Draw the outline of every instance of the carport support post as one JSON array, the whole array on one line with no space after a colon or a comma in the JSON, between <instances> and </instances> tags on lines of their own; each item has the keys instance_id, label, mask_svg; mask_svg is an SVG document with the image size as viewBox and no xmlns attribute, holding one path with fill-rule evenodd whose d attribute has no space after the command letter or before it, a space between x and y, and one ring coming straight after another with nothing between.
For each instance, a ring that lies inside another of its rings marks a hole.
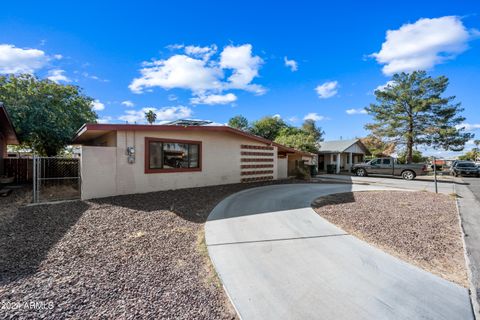
<instances>
[{"instance_id":1,"label":"carport support post","mask_svg":"<svg viewBox=\"0 0 480 320\"><path fill-rule=\"evenodd\" d=\"M340 165L341 157L341 153L339 153L337 154L336 169L336 173L339 174L340 172Z\"/></svg>"}]
</instances>

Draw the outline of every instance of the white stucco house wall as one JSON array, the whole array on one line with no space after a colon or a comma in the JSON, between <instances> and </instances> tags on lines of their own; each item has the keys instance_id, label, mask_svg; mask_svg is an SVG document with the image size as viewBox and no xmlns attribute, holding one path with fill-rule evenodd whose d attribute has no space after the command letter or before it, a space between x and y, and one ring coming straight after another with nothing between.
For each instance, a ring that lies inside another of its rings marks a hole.
<instances>
[{"instance_id":1,"label":"white stucco house wall","mask_svg":"<svg viewBox=\"0 0 480 320\"><path fill-rule=\"evenodd\" d=\"M315 155L283 146L263 138L226 126L206 126L114 124L85 124L78 132L73 142L81 147L81 161L82 199L88 199L127 194L235 183L262 181L288 178L296 159L300 159L309 162Z\"/></svg>"}]
</instances>

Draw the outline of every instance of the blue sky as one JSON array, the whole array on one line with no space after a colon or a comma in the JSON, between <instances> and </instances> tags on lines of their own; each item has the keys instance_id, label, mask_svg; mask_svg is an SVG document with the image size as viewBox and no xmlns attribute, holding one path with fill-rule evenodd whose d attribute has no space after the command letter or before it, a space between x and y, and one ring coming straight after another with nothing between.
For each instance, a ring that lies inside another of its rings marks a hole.
<instances>
[{"instance_id":1,"label":"blue sky","mask_svg":"<svg viewBox=\"0 0 480 320\"><path fill-rule=\"evenodd\" d=\"M0 73L29 72L63 83L73 83L84 88L86 94L98 100L95 106L102 122L143 121L143 108L155 108L161 122L178 118L195 118L224 123L232 116L242 114L252 121L266 115L278 115L291 124L300 125L304 118L313 118L326 131L326 139L351 138L368 134L363 127L370 117L362 113L363 108L374 101L373 90L387 82L392 72L426 68L432 76L447 75L451 83L447 94L456 96L465 108L466 126L480 137L480 32L480 3L473 1L420 1L384 2L380 5L355 1L321 2L227 1L210 2L188 1L157 2L137 1L128 5L112 2L10 2L2 4L0 15Z\"/></svg>"}]
</instances>

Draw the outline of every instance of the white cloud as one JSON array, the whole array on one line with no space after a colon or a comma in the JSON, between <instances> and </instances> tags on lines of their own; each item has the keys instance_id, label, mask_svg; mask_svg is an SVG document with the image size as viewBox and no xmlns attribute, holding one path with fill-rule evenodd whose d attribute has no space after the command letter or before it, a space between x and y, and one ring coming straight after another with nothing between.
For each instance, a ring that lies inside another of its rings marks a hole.
<instances>
[{"instance_id":1,"label":"white cloud","mask_svg":"<svg viewBox=\"0 0 480 320\"><path fill-rule=\"evenodd\" d=\"M37 49L25 49L19 48L9 44L0 44L0 74L32 73L46 65L49 59L49 58L44 51Z\"/></svg>"},{"instance_id":2,"label":"white cloud","mask_svg":"<svg viewBox=\"0 0 480 320\"><path fill-rule=\"evenodd\" d=\"M104 117L103 117L97 120L97 122L102 124L105 123L109 123L114 119L110 116L106 116Z\"/></svg>"},{"instance_id":3,"label":"white cloud","mask_svg":"<svg viewBox=\"0 0 480 320\"><path fill-rule=\"evenodd\" d=\"M178 100L178 97L177 96L173 94L169 94L167 97L168 100L170 101L174 101Z\"/></svg>"},{"instance_id":4,"label":"white cloud","mask_svg":"<svg viewBox=\"0 0 480 320\"><path fill-rule=\"evenodd\" d=\"M194 113L190 108L183 106L170 106L172 107L154 108L143 108L139 110L127 110L124 115L121 116L117 119L133 123L138 122L142 123L146 123L145 113L151 110L156 113L157 117L156 121L160 122L171 121L184 118L189 118Z\"/></svg>"},{"instance_id":5,"label":"white cloud","mask_svg":"<svg viewBox=\"0 0 480 320\"><path fill-rule=\"evenodd\" d=\"M258 56L252 56L252 44L245 44L245 45L237 46L230 45L224 48L220 55L220 67L223 69L231 69L234 71L228 79L228 84L226 84L226 88L240 89L254 92L257 94L264 94L265 90L262 86L251 84L254 78L258 76L258 71L264 61Z\"/></svg>"},{"instance_id":6,"label":"white cloud","mask_svg":"<svg viewBox=\"0 0 480 320\"><path fill-rule=\"evenodd\" d=\"M173 55L167 59L144 62L140 77L134 79L129 86L130 90L135 93L141 93L155 87L159 87L167 90L175 88L190 90L193 96L191 100L194 103L199 103L204 100L209 101L218 101L223 104L234 101L235 95L231 93L221 94L228 90L235 89L249 91L258 94L263 94L266 90L261 85L251 83L259 75L258 71L264 61L258 56L252 56L252 48L250 44L237 46L231 45L225 47L216 58L211 57L217 53L217 46L213 45L205 47L195 46L173 45L167 47L174 50L183 49L184 54L179 53Z\"/></svg>"},{"instance_id":7,"label":"white cloud","mask_svg":"<svg viewBox=\"0 0 480 320\"><path fill-rule=\"evenodd\" d=\"M467 146L471 146L475 145L474 141L476 140L473 139L471 139L467 141L466 144Z\"/></svg>"},{"instance_id":8,"label":"white cloud","mask_svg":"<svg viewBox=\"0 0 480 320\"><path fill-rule=\"evenodd\" d=\"M195 59L185 55L175 55L166 60L157 60L150 63L145 63L144 68L140 70L141 78L135 78L129 86L130 90L136 93L142 93L145 88L160 87L166 89L179 88L192 90L192 92L199 93L211 90L219 90L223 87L220 80L223 76L222 70L217 67L211 67L207 65L207 61Z\"/></svg>"},{"instance_id":9,"label":"white cloud","mask_svg":"<svg viewBox=\"0 0 480 320\"><path fill-rule=\"evenodd\" d=\"M319 97L320 98L324 98L322 99L329 98L335 96L338 92L338 82L336 81L329 81L331 82L326 82L322 84L317 86L315 89Z\"/></svg>"},{"instance_id":10,"label":"white cloud","mask_svg":"<svg viewBox=\"0 0 480 320\"><path fill-rule=\"evenodd\" d=\"M294 72L298 70L298 65L296 61L292 59L290 61L285 55L284 60L284 62L286 67L290 68L291 71Z\"/></svg>"},{"instance_id":11,"label":"white cloud","mask_svg":"<svg viewBox=\"0 0 480 320\"><path fill-rule=\"evenodd\" d=\"M172 45L167 45L166 48L170 50L177 50L181 49L185 47L185 45L181 44L170 44Z\"/></svg>"},{"instance_id":12,"label":"white cloud","mask_svg":"<svg viewBox=\"0 0 480 320\"><path fill-rule=\"evenodd\" d=\"M353 109L347 109L346 112L349 116L350 115L363 114L367 114L367 111L363 108L355 109L351 108Z\"/></svg>"},{"instance_id":13,"label":"white cloud","mask_svg":"<svg viewBox=\"0 0 480 320\"><path fill-rule=\"evenodd\" d=\"M120 103L126 107L134 107L135 105L132 101L128 100L124 100L126 101L123 101Z\"/></svg>"},{"instance_id":14,"label":"white cloud","mask_svg":"<svg viewBox=\"0 0 480 320\"><path fill-rule=\"evenodd\" d=\"M101 102L99 100L95 100L91 103L92 109L92 110L96 111L100 111L105 109L105 105Z\"/></svg>"},{"instance_id":15,"label":"white cloud","mask_svg":"<svg viewBox=\"0 0 480 320\"><path fill-rule=\"evenodd\" d=\"M209 60L211 56L217 52L217 47L214 43L214 45L205 47L195 46L190 45L184 47L185 53L190 56L197 57L199 57L205 60Z\"/></svg>"},{"instance_id":16,"label":"white cloud","mask_svg":"<svg viewBox=\"0 0 480 320\"><path fill-rule=\"evenodd\" d=\"M237 96L231 93L228 93L224 95L210 94L212 95L201 95L197 97L191 98L190 101L193 104L205 104L209 105L220 104L226 104L231 103L237 100Z\"/></svg>"},{"instance_id":17,"label":"white cloud","mask_svg":"<svg viewBox=\"0 0 480 320\"><path fill-rule=\"evenodd\" d=\"M463 128L467 131L472 131L480 129L480 124L475 124L464 123L457 125L456 128L459 129Z\"/></svg>"},{"instance_id":18,"label":"white cloud","mask_svg":"<svg viewBox=\"0 0 480 320\"><path fill-rule=\"evenodd\" d=\"M398 30L388 30L386 34L386 39L380 51L371 55L379 63L384 65L382 70L384 74L389 75L398 72L410 72L416 70L429 69L438 64L454 58L468 48L467 43L478 32L475 30L467 30L459 17L453 16L445 16L443 17L430 19L426 18L420 19L414 23L402 25Z\"/></svg>"},{"instance_id":19,"label":"white cloud","mask_svg":"<svg viewBox=\"0 0 480 320\"><path fill-rule=\"evenodd\" d=\"M68 82L72 81L65 75L65 70L57 69L52 69L54 70L49 70L48 73L47 78L57 83L62 82Z\"/></svg>"},{"instance_id":20,"label":"white cloud","mask_svg":"<svg viewBox=\"0 0 480 320\"><path fill-rule=\"evenodd\" d=\"M395 85L395 81L391 80L389 82L388 80L385 84L377 86L375 90L373 91L383 91L388 87L393 87Z\"/></svg>"},{"instance_id":21,"label":"white cloud","mask_svg":"<svg viewBox=\"0 0 480 320\"><path fill-rule=\"evenodd\" d=\"M319 115L316 113L309 113L302 119L306 120L310 120L317 121L326 120L327 118L323 116Z\"/></svg>"},{"instance_id":22,"label":"white cloud","mask_svg":"<svg viewBox=\"0 0 480 320\"><path fill-rule=\"evenodd\" d=\"M82 75L83 77L95 80L102 82L109 82L109 80L107 79L103 79L95 75L90 74L87 72L82 72Z\"/></svg>"},{"instance_id":23,"label":"white cloud","mask_svg":"<svg viewBox=\"0 0 480 320\"><path fill-rule=\"evenodd\" d=\"M59 54L57 54L53 55L54 58L58 60L59 60L63 59L63 55Z\"/></svg>"},{"instance_id":24,"label":"white cloud","mask_svg":"<svg viewBox=\"0 0 480 320\"><path fill-rule=\"evenodd\" d=\"M279 114L275 114L271 117L278 119L282 119L281 115Z\"/></svg>"},{"instance_id":25,"label":"white cloud","mask_svg":"<svg viewBox=\"0 0 480 320\"><path fill-rule=\"evenodd\" d=\"M300 119L296 116L291 116L293 117L288 118L288 122L289 121L293 123L297 123L299 120Z\"/></svg>"}]
</instances>

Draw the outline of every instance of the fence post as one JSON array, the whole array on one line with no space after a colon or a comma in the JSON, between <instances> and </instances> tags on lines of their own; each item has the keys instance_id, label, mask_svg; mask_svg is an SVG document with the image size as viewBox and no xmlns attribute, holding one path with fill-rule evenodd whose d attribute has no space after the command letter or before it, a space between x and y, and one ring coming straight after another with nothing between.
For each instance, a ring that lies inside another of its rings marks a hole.
<instances>
[{"instance_id":1,"label":"fence post","mask_svg":"<svg viewBox=\"0 0 480 320\"><path fill-rule=\"evenodd\" d=\"M33 158L32 166L33 172L32 182L33 184L33 203L36 203L36 156L34 153Z\"/></svg>"},{"instance_id":2,"label":"fence post","mask_svg":"<svg viewBox=\"0 0 480 320\"><path fill-rule=\"evenodd\" d=\"M80 200L82 197L82 183L81 178L82 180L81 173L81 158L79 158L77 164L78 162L78 174L77 172L78 178L78 185L80 196Z\"/></svg>"}]
</instances>

